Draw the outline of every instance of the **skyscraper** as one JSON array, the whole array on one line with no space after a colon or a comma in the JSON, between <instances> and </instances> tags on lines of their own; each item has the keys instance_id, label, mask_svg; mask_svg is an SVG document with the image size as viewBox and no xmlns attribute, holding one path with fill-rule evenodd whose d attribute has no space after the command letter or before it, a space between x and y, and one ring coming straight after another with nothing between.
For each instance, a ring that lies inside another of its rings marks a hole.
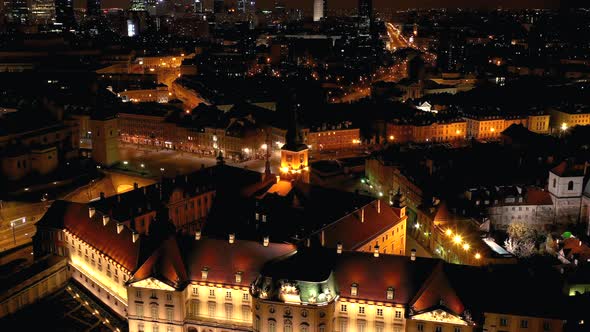
<instances>
[{"instance_id":1,"label":"skyscraper","mask_svg":"<svg viewBox=\"0 0 590 332\"><path fill-rule=\"evenodd\" d=\"M222 13L224 8L224 0L214 0L213 3L213 12L216 14Z\"/></svg>"},{"instance_id":2,"label":"skyscraper","mask_svg":"<svg viewBox=\"0 0 590 332\"><path fill-rule=\"evenodd\" d=\"M371 18L372 16L373 7L372 4L372 0L358 0L358 11L359 17L364 18Z\"/></svg>"},{"instance_id":3,"label":"skyscraper","mask_svg":"<svg viewBox=\"0 0 590 332\"><path fill-rule=\"evenodd\" d=\"M87 12L86 12L88 16L100 16L101 6L101 0L87 0Z\"/></svg>"},{"instance_id":4,"label":"skyscraper","mask_svg":"<svg viewBox=\"0 0 590 332\"><path fill-rule=\"evenodd\" d=\"M73 7L73 0L55 0L56 20L57 23L61 23L65 28L72 28L75 24L75 19Z\"/></svg>"},{"instance_id":5,"label":"skyscraper","mask_svg":"<svg viewBox=\"0 0 590 332\"><path fill-rule=\"evenodd\" d=\"M313 22L317 22L326 17L327 13L327 0L314 0L313 13Z\"/></svg>"},{"instance_id":6,"label":"skyscraper","mask_svg":"<svg viewBox=\"0 0 590 332\"><path fill-rule=\"evenodd\" d=\"M239 12L246 13L254 13L255 11L255 1L253 0L238 0L237 5L238 8L237 8Z\"/></svg>"}]
</instances>

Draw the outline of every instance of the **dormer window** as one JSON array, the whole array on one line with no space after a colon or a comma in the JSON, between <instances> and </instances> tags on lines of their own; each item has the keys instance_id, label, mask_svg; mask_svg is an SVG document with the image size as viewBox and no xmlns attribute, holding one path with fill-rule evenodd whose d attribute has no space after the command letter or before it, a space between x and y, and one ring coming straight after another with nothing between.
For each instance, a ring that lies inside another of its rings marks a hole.
<instances>
[{"instance_id":1,"label":"dormer window","mask_svg":"<svg viewBox=\"0 0 590 332\"><path fill-rule=\"evenodd\" d=\"M394 288L392 287L388 287L386 294L387 301L388 300L393 300L394 296Z\"/></svg>"},{"instance_id":2,"label":"dormer window","mask_svg":"<svg viewBox=\"0 0 590 332\"><path fill-rule=\"evenodd\" d=\"M351 286L351 296L357 296L358 294L358 285L357 283L353 283Z\"/></svg>"},{"instance_id":3,"label":"dormer window","mask_svg":"<svg viewBox=\"0 0 590 332\"><path fill-rule=\"evenodd\" d=\"M237 283L241 283L242 281L242 273L243 272L239 271L235 273L235 282Z\"/></svg>"}]
</instances>

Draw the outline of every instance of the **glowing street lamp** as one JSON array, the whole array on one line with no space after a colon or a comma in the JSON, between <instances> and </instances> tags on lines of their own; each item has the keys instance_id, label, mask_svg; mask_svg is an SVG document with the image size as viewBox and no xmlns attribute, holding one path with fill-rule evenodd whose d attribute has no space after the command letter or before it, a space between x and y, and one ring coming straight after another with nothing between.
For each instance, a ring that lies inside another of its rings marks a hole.
<instances>
[{"instance_id":1,"label":"glowing street lamp","mask_svg":"<svg viewBox=\"0 0 590 332\"><path fill-rule=\"evenodd\" d=\"M481 254L480 253L476 253L475 255L475 259L479 260L480 258L481 260Z\"/></svg>"},{"instance_id":2,"label":"glowing street lamp","mask_svg":"<svg viewBox=\"0 0 590 332\"><path fill-rule=\"evenodd\" d=\"M451 236L453 232L452 231L451 229L447 229L445 232L445 233L447 236Z\"/></svg>"},{"instance_id":3,"label":"glowing street lamp","mask_svg":"<svg viewBox=\"0 0 590 332\"><path fill-rule=\"evenodd\" d=\"M563 122L561 125L561 129L562 131L566 131L568 128L568 127L567 123Z\"/></svg>"},{"instance_id":4,"label":"glowing street lamp","mask_svg":"<svg viewBox=\"0 0 590 332\"><path fill-rule=\"evenodd\" d=\"M462 240L462 237L459 235L455 235L453 239L453 242L457 244L461 244Z\"/></svg>"},{"instance_id":5,"label":"glowing street lamp","mask_svg":"<svg viewBox=\"0 0 590 332\"><path fill-rule=\"evenodd\" d=\"M466 243L464 243L463 246L462 246L465 251L468 251L470 249L470 245Z\"/></svg>"}]
</instances>

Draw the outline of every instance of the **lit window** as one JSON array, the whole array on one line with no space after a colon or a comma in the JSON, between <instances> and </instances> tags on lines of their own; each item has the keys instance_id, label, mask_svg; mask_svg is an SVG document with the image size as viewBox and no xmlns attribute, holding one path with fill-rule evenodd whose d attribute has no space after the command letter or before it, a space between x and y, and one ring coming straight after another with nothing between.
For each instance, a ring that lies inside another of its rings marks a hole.
<instances>
[{"instance_id":1,"label":"lit window","mask_svg":"<svg viewBox=\"0 0 590 332\"><path fill-rule=\"evenodd\" d=\"M521 328L528 328L528 320L521 320L520 325Z\"/></svg>"},{"instance_id":2,"label":"lit window","mask_svg":"<svg viewBox=\"0 0 590 332\"><path fill-rule=\"evenodd\" d=\"M172 321L173 319L173 309L171 308L166 308L166 318L168 321Z\"/></svg>"}]
</instances>

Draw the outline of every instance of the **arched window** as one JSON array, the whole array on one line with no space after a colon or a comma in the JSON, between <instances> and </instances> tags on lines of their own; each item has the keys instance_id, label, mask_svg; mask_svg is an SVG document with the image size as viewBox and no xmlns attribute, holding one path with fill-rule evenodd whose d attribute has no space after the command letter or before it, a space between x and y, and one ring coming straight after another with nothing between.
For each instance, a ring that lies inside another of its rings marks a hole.
<instances>
[{"instance_id":1,"label":"arched window","mask_svg":"<svg viewBox=\"0 0 590 332\"><path fill-rule=\"evenodd\" d=\"M271 332L276 332L276 321L273 319L269 319L268 322L268 331Z\"/></svg>"},{"instance_id":2,"label":"arched window","mask_svg":"<svg viewBox=\"0 0 590 332\"><path fill-rule=\"evenodd\" d=\"M568 184L568 189L569 191L573 190L574 186L574 185L573 181L569 181Z\"/></svg>"},{"instance_id":3,"label":"arched window","mask_svg":"<svg viewBox=\"0 0 590 332\"><path fill-rule=\"evenodd\" d=\"M302 332L308 332L309 330L309 324L305 323L301 323L303 324L300 324L300 328L299 331Z\"/></svg>"},{"instance_id":4,"label":"arched window","mask_svg":"<svg viewBox=\"0 0 590 332\"><path fill-rule=\"evenodd\" d=\"M291 320L285 320L284 325L284 332L293 332L293 329Z\"/></svg>"}]
</instances>

